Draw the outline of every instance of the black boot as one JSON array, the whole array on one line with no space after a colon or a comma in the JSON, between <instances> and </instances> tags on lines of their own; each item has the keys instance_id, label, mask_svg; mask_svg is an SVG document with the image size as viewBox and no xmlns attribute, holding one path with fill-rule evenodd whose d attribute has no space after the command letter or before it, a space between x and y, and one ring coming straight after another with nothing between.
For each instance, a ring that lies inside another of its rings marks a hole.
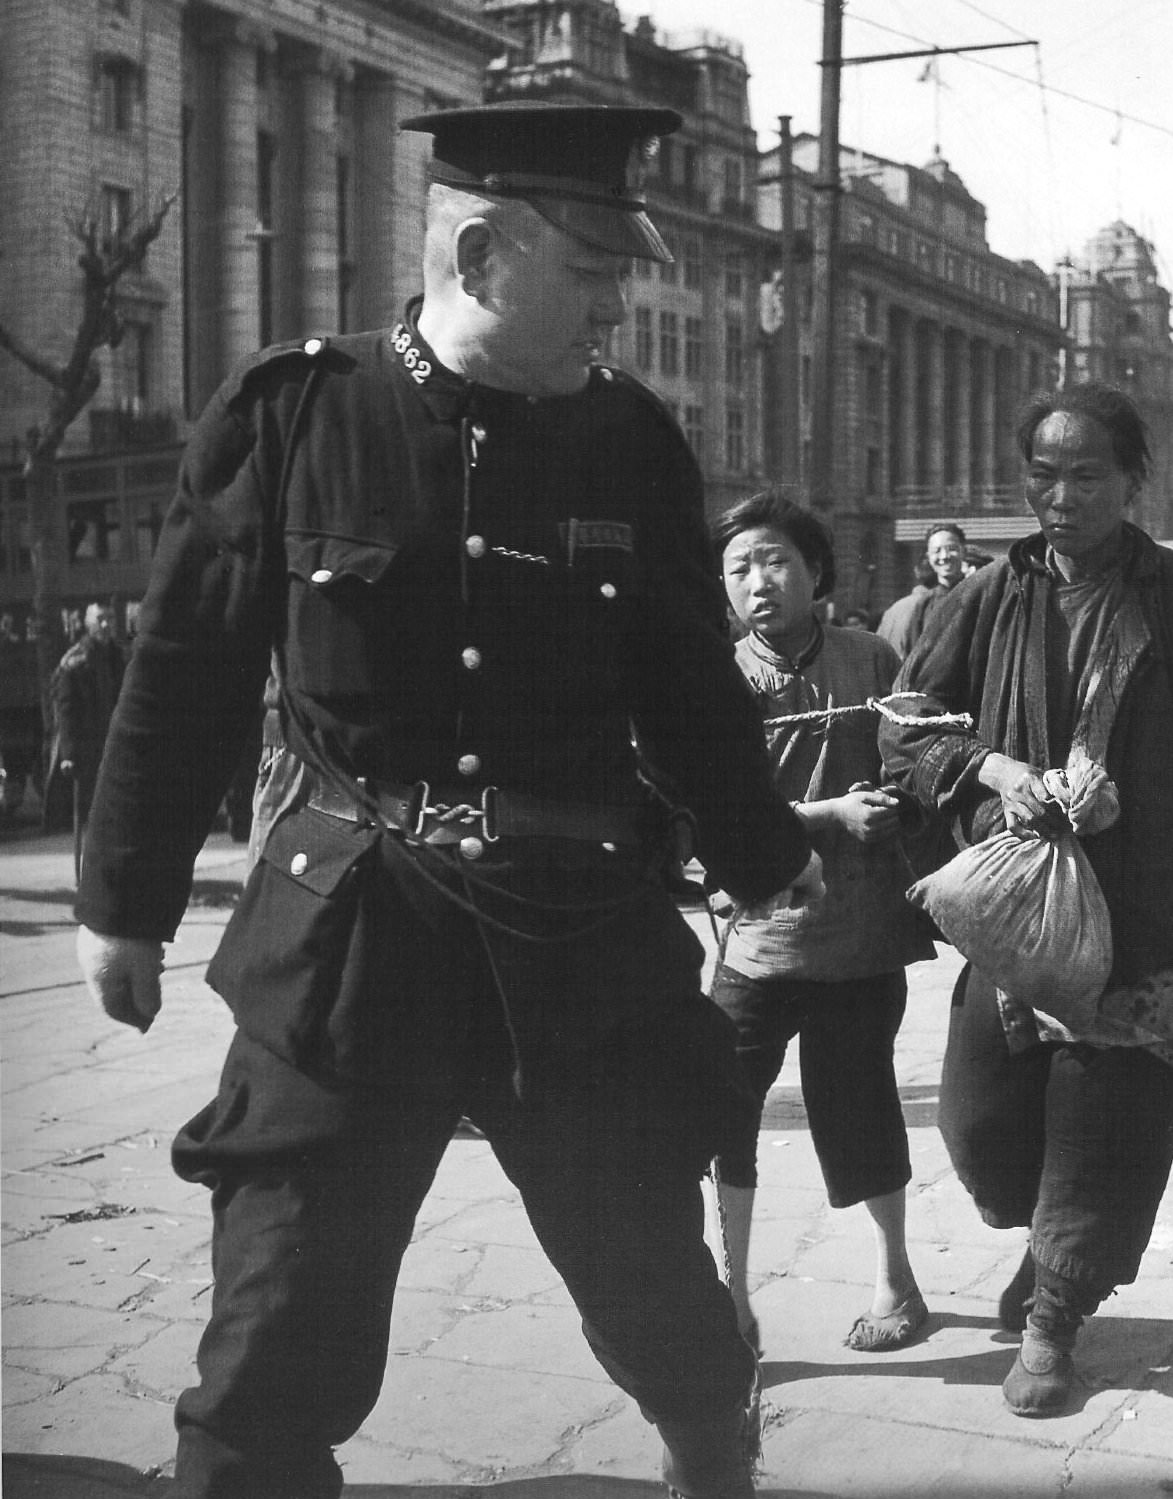
<instances>
[{"instance_id":1,"label":"black boot","mask_svg":"<svg viewBox=\"0 0 1173 1499\"><path fill-rule=\"evenodd\" d=\"M1080 1326L1099 1302L1081 1293L1075 1286L1051 1274L1037 1272L1036 1285L1019 1354L1003 1385L1003 1394L1013 1414L1025 1417L1044 1417L1060 1414L1069 1401L1075 1376L1072 1354Z\"/></svg>"},{"instance_id":2,"label":"black boot","mask_svg":"<svg viewBox=\"0 0 1173 1499\"><path fill-rule=\"evenodd\" d=\"M663 1475L673 1499L754 1499L753 1462L756 1455L747 1409L741 1407L722 1417L693 1421L659 1421L655 1423L664 1442Z\"/></svg>"}]
</instances>

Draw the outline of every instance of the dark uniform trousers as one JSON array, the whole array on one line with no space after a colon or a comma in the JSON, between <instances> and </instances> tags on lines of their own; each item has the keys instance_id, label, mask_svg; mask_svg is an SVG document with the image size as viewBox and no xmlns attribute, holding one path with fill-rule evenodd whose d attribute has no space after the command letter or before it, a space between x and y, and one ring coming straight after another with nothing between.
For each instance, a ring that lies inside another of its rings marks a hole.
<instances>
[{"instance_id":1,"label":"dark uniform trousers","mask_svg":"<svg viewBox=\"0 0 1173 1499\"><path fill-rule=\"evenodd\" d=\"M699 993L700 946L659 884L615 864L628 856L594 849L568 870L564 850L528 851L522 872L494 847L485 868L510 894L476 898L494 916L562 939L538 943L507 936L458 909L391 836L374 843L325 897L289 877L290 850L334 830L293 817L270 838L209 976L234 1006L240 1027L225 1064L218 1097L180 1132L173 1151L177 1171L213 1190L215 1284L212 1316L198 1352L200 1383L179 1398L176 1499L331 1499L343 1486L331 1449L355 1433L377 1398L385 1368L394 1286L417 1213L460 1116L476 1122L520 1193L536 1235L581 1312L586 1339L605 1370L656 1422L703 1425L744 1405L754 1365L704 1239L700 1173L725 1136L754 1107L737 1076L726 1020ZM424 868L463 899L458 855ZM618 910L606 904L618 886L629 896Z\"/></svg>"}]
</instances>

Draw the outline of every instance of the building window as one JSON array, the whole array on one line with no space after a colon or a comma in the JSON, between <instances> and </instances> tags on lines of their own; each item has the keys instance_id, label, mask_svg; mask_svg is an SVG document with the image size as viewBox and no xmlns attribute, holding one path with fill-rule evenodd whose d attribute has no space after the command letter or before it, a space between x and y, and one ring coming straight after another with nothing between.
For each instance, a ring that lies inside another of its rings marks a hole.
<instances>
[{"instance_id":1,"label":"building window","mask_svg":"<svg viewBox=\"0 0 1173 1499\"><path fill-rule=\"evenodd\" d=\"M704 345L703 320L698 317L687 317L685 321L685 376L696 380L702 377L704 366Z\"/></svg>"},{"instance_id":2,"label":"building window","mask_svg":"<svg viewBox=\"0 0 1173 1499\"><path fill-rule=\"evenodd\" d=\"M862 296L863 331L867 337L876 337L878 329L878 298L872 290L864 290Z\"/></svg>"},{"instance_id":3,"label":"building window","mask_svg":"<svg viewBox=\"0 0 1173 1499\"><path fill-rule=\"evenodd\" d=\"M679 270L679 262L675 259L670 262L659 262L659 271L661 283L670 285L677 285Z\"/></svg>"},{"instance_id":4,"label":"building window","mask_svg":"<svg viewBox=\"0 0 1173 1499\"><path fill-rule=\"evenodd\" d=\"M729 156L724 159L724 207L735 212L741 208L744 196L743 187L743 164L741 158Z\"/></svg>"},{"instance_id":5,"label":"building window","mask_svg":"<svg viewBox=\"0 0 1173 1499\"><path fill-rule=\"evenodd\" d=\"M874 447L867 447L865 457L865 493L869 498L880 494L881 482L880 450Z\"/></svg>"},{"instance_id":6,"label":"building window","mask_svg":"<svg viewBox=\"0 0 1173 1499\"><path fill-rule=\"evenodd\" d=\"M163 524L163 515L159 505L153 498L139 501L132 513L131 521L134 537L135 555L139 561L148 561L152 559L156 551Z\"/></svg>"},{"instance_id":7,"label":"building window","mask_svg":"<svg viewBox=\"0 0 1173 1499\"><path fill-rule=\"evenodd\" d=\"M725 379L730 386L739 387L744 383L745 363L744 332L741 322L736 320L727 320L726 325L725 354Z\"/></svg>"},{"instance_id":8,"label":"building window","mask_svg":"<svg viewBox=\"0 0 1173 1499\"><path fill-rule=\"evenodd\" d=\"M136 417L142 416L149 410L151 389L150 368L152 345L152 328L146 323L128 321L124 323L122 337L117 347L112 350L112 381L114 398L119 409Z\"/></svg>"},{"instance_id":9,"label":"building window","mask_svg":"<svg viewBox=\"0 0 1173 1499\"><path fill-rule=\"evenodd\" d=\"M676 376L679 372L679 340L678 317L675 312L660 312L660 365L661 373L666 376Z\"/></svg>"},{"instance_id":10,"label":"building window","mask_svg":"<svg viewBox=\"0 0 1173 1499\"><path fill-rule=\"evenodd\" d=\"M802 406L809 409L811 402L812 366L810 355L803 355L801 359L800 376L800 393Z\"/></svg>"},{"instance_id":11,"label":"building window","mask_svg":"<svg viewBox=\"0 0 1173 1499\"><path fill-rule=\"evenodd\" d=\"M696 146L686 145L682 146L681 157L681 185L690 193L696 191L697 181L697 165L698 155Z\"/></svg>"},{"instance_id":12,"label":"building window","mask_svg":"<svg viewBox=\"0 0 1173 1499\"><path fill-rule=\"evenodd\" d=\"M635 357L637 368L644 372L651 371L653 364L653 334L651 308L642 305L635 308Z\"/></svg>"},{"instance_id":13,"label":"building window","mask_svg":"<svg viewBox=\"0 0 1173 1499\"><path fill-rule=\"evenodd\" d=\"M121 557L119 507L115 497L74 502L66 506L66 518L69 561L76 562L117 560Z\"/></svg>"},{"instance_id":14,"label":"building window","mask_svg":"<svg viewBox=\"0 0 1173 1499\"><path fill-rule=\"evenodd\" d=\"M727 468L736 472L741 472L745 466L744 413L740 406L730 405L726 411L725 448L725 460Z\"/></svg>"},{"instance_id":15,"label":"building window","mask_svg":"<svg viewBox=\"0 0 1173 1499\"><path fill-rule=\"evenodd\" d=\"M877 364L869 363L865 370L865 411L870 422L878 423L881 416L881 407L882 385L881 370Z\"/></svg>"},{"instance_id":16,"label":"building window","mask_svg":"<svg viewBox=\"0 0 1173 1499\"><path fill-rule=\"evenodd\" d=\"M704 442L704 424L703 407L696 405L685 406L684 427L685 436L698 462L703 460Z\"/></svg>"},{"instance_id":17,"label":"building window","mask_svg":"<svg viewBox=\"0 0 1173 1499\"><path fill-rule=\"evenodd\" d=\"M739 252L733 252L727 255L725 263L725 288L726 296L730 298L741 298L744 294L744 269L743 258Z\"/></svg>"},{"instance_id":18,"label":"building window","mask_svg":"<svg viewBox=\"0 0 1173 1499\"><path fill-rule=\"evenodd\" d=\"M97 58L95 73L96 110L98 127L105 131L122 134L130 133L137 123L137 113L141 95L141 71L133 61L124 57L107 55Z\"/></svg>"},{"instance_id":19,"label":"building window","mask_svg":"<svg viewBox=\"0 0 1173 1499\"><path fill-rule=\"evenodd\" d=\"M683 281L686 288L692 290L699 290L703 288L703 260L700 240L694 236L689 236L684 241L682 247L683 271Z\"/></svg>"},{"instance_id":20,"label":"building window","mask_svg":"<svg viewBox=\"0 0 1173 1499\"><path fill-rule=\"evenodd\" d=\"M660 179L667 183L672 181L674 165L674 142L667 138L660 138L656 159L657 173Z\"/></svg>"},{"instance_id":21,"label":"building window","mask_svg":"<svg viewBox=\"0 0 1173 1499\"><path fill-rule=\"evenodd\" d=\"M108 253L127 236L130 230L133 208L133 199L131 190L109 184L103 184L100 195L100 230L102 247Z\"/></svg>"}]
</instances>

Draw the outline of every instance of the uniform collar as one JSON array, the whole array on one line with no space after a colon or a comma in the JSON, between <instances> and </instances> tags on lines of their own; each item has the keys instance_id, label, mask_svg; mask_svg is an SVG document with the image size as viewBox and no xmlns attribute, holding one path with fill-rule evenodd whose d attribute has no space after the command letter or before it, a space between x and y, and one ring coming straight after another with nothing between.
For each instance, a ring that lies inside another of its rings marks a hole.
<instances>
[{"instance_id":1,"label":"uniform collar","mask_svg":"<svg viewBox=\"0 0 1173 1499\"><path fill-rule=\"evenodd\" d=\"M416 387L424 404L438 422L452 422L467 416L477 420L485 416L534 407L572 406L586 393L614 380L612 372L600 366L593 367L586 389L571 394L539 397L499 389L472 381L445 366L419 332L418 318L423 302L423 296L416 296L406 304L403 318L386 332L385 342L389 360L398 365Z\"/></svg>"},{"instance_id":2,"label":"uniform collar","mask_svg":"<svg viewBox=\"0 0 1173 1499\"><path fill-rule=\"evenodd\" d=\"M407 303L401 320L387 332L386 343L389 361L398 366L418 390L422 401L436 420L442 422L456 421L467 414L473 391L472 383L442 364L418 328L418 317L423 301L423 296L416 296Z\"/></svg>"}]
</instances>

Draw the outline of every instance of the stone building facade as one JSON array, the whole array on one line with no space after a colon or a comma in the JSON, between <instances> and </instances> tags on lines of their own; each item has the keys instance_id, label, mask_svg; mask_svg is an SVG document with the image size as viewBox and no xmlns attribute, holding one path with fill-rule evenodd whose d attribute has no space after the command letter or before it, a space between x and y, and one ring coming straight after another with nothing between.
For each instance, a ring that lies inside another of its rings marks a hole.
<instances>
[{"instance_id":1,"label":"stone building facade","mask_svg":"<svg viewBox=\"0 0 1173 1499\"><path fill-rule=\"evenodd\" d=\"M841 152L835 331L833 516L840 570L839 605L876 612L909 587L925 531L931 523L949 518L962 524L975 552L992 555L1030 527L1021 496L1013 434L1015 413L1029 391L1056 382L1062 341L1056 289L1040 267L999 257L987 246L985 210L943 159L918 169L845 146ZM810 256L818 141L803 133L792 146L797 281L799 417L805 467L811 425L812 271ZM764 225L781 228L781 148L764 154L758 180L758 213Z\"/></svg>"},{"instance_id":2,"label":"stone building facade","mask_svg":"<svg viewBox=\"0 0 1173 1499\"><path fill-rule=\"evenodd\" d=\"M801 488L809 460L811 365L811 224L817 141L800 134L792 145L796 254L791 266L797 347L792 369L780 369L781 156L759 150L749 116L746 65L740 43L709 32L668 36L648 16L625 22L614 0L0 0L6 43L0 51L0 184L7 210L0 220L0 319L34 349L60 361L76 325L80 293L67 217L89 205L112 232L178 188L180 197L140 274L122 283L127 337L103 356L101 390L70 432L60 469L60 528L69 563L71 601L139 597L188 426L233 363L268 341L391 323L418 283L428 139L396 130L407 114L489 98L669 105L685 119L649 164L649 207L676 256L675 265L636 264L628 319L607 354L650 384L675 412L703 466L709 510L784 478ZM983 209L943 160L920 168L843 149L835 352L833 521L842 577L836 604L877 610L906 588L925 527L936 519L960 519L977 550L996 552L1029 526L1016 481L1012 415L1027 391L1059 376L1063 306L1068 308L1073 371L1132 379L1162 435L1171 415L1168 302L1143 242L1121 225L1104 232L1064 282L990 252ZM0 604L22 611L32 593L18 439L43 408L43 388L0 352ZM1149 517L1170 515L1168 455ZM791 454L780 440L782 403L798 412Z\"/></svg>"},{"instance_id":3,"label":"stone building facade","mask_svg":"<svg viewBox=\"0 0 1173 1499\"><path fill-rule=\"evenodd\" d=\"M1154 469L1138 503L1138 520L1153 536L1173 543L1173 341L1170 330L1170 292L1159 282L1153 247L1127 224L1118 220L1093 236L1078 259L1061 265L1057 274L1070 346L1069 371L1072 378L1106 380L1130 392L1142 411L1153 437Z\"/></svg>"},{"instance_id":4,"label":"stone building facade","mask_svg":"<svg viewBox=\"0 0 1173 1499\"><path fill-rule=\"evenodd\" d=\"M672 265L635 262L627 323L613 334L607 356L655 388L679 420L705 472L707 504L714 511L764 483L762 353L758 337L758 290L776 253L776 235L757 221L755 190L757 144L748 108L748 73L740 43L707 31L672 36L658 31L648 16L627 28L613 0L484 0L485 16L514 39L508 60L490 71L489 97L588 103L641 103L674 108L683 116L683 128L661 142L646 182L651 215L676 258Z\"/></svg>"},{"instance_id":5,"label":"stone building facade","mask_svg":"<svg viewBox=\"0 0 1173 1499\"><path fill-rule=\"evenodd\" d=\"M2 0L4 26L0 63L0 192L7 210L0 218L0 320L34 350L57 364L67 356L82 302L69 219L91 210L112 233L154 207L165 193L181 194L141 272L119 284L126 332L117 350L102 350L99 393L69 431L60 466L60 528L70 577L68 607L111 595L129 605L140 595L188 425L235 361L269 341L390 322L418 284L428 140L396 131L399 119L426 109L481 101L486 69L505 44L473 0ZM0 468L0 603L23 615L32 589L23 486L16 459L20 436L44 411L45 388L13 360L0 353L0 457L12 460Z\"/></svg>"}]
</instances>

